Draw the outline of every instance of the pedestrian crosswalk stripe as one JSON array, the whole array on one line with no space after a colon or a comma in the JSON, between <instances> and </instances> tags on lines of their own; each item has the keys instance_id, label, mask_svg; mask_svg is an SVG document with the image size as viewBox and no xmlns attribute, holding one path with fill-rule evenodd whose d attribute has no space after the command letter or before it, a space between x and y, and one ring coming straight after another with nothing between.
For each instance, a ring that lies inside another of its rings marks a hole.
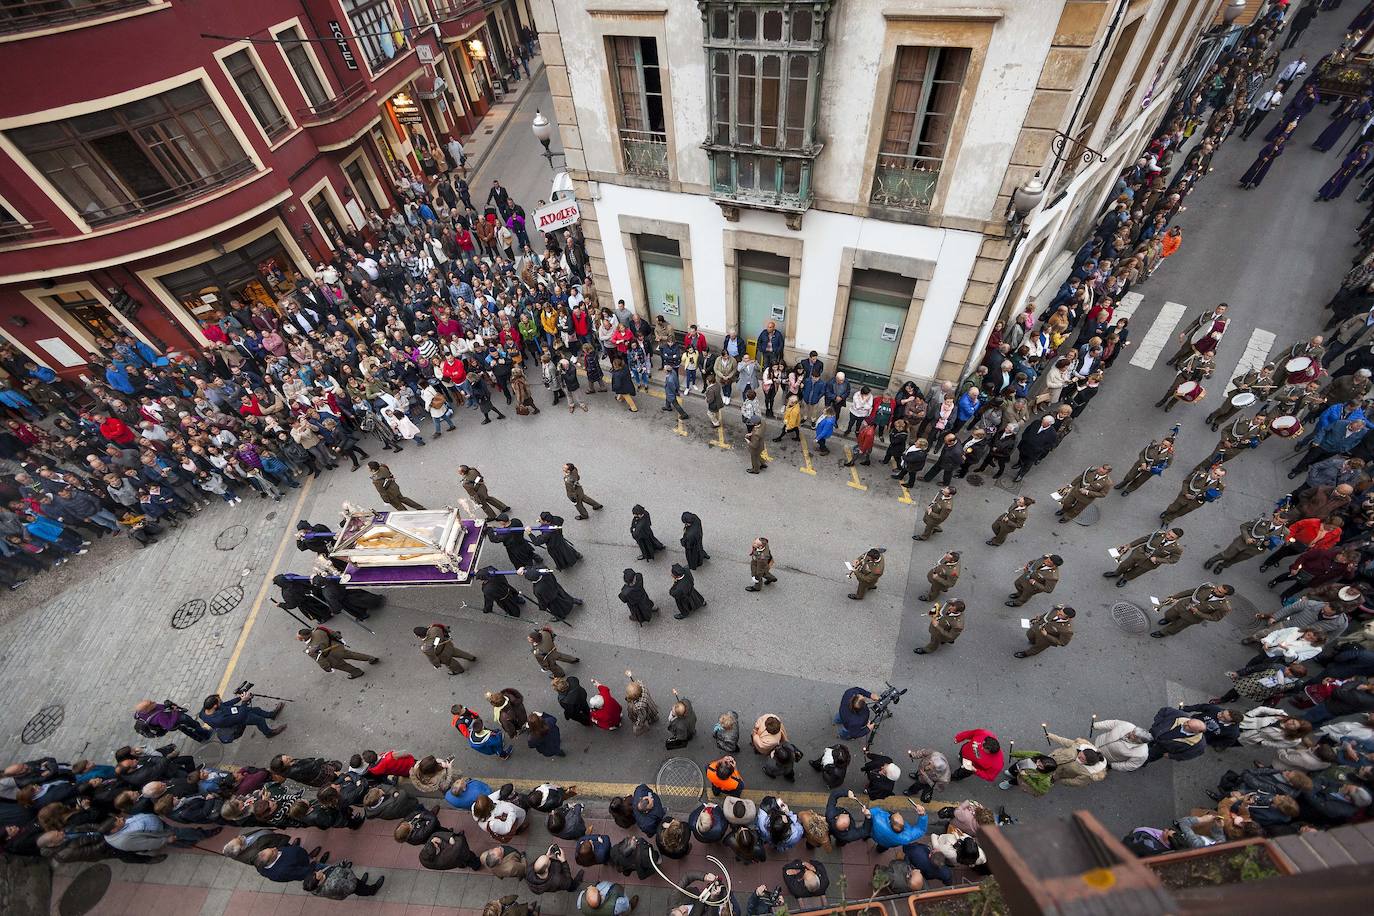
<instances>
[{"instance_id":1,"label":"pedestrian crosswalk stripe","mask_svg":"<svg viewBox=\"0 0 1374 916\"><path fill-rule=\"evenodd\" d=\"M1238 364L1232 375L1233 378L1263 366L1274 343L1276 335L1262 329L1254 329ZM1233 387L1228 384L1227 391Z\"/></svg>"},{"instance_id":2,"label":"pedestrian crosswalk stripe","mask_svg":"<svg viewBox=\"0 0 1374 916\"><path fill-rule=\"evenodd\" d=\"M1114 311L1113 315L1114 319L1119 318L1132 318L1134 314L1139 307L1144 298L1142 293L1136 292L1130 292L1122 296Z\"/></svg>"},{"instance_id":3,"label":"pedestrian crosswalk stripe","mask_svg":"<svg viewBox=\"0 0 1374 916\"><path fill-rule=\"evenodd\" d=\"M1139 344L1138 348L1129 364L1148 370L1152 369L1164 349L1170 346L1175 328L1187 310L1186 306L1173 302L1165 302L1158 315Z\"/></svg>"}]
</instances>

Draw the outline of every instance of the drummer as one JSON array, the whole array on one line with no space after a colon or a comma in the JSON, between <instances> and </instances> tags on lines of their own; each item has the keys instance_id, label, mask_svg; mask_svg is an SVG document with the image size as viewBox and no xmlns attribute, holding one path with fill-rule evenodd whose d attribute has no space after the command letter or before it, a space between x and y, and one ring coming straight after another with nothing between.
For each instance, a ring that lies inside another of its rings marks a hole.
<instances>
[{"instance_id":1,"label":"drummer","mask_svg":"<svg viewBox=\"0 0 1374 916\"><path fill-rule=\"evenodd\" d=\"M1192 403L1200 398L1206 393L1201 384L1203 379L1210 378L1215 370L1214 358L1210 353L1194 352L1183 360L1179 365L1177 373L1165 395L1154 405L1158 408L1162 408L1167 412L1181 400Z\"/></svg>"},{"instance_id":2,"label":"drummer","mask_svg":"<svg viewBox=\"0 0 1374 916\"><path fill-rule=\"evenodd\" d=\"M1278 368L1275 379L1276 384L1283 385L1289 382L1300 383L1317 380L1324 371L1321 365L1321 359L1325 351L1324 338L1319 334L1307 340L1296 342L1277 356L1274 362ZM1296 374L1295 378L1289 377Z\"/></svg>"},{"instance_id":3,"label":"drummer","mask_svg":"<svg viewBox=\"0 0 1374 916\"><path fill-rule=\"evenodd\" d=\"M1187 328L1177 335L1181 346L1168 361L1168 365L1176 367L1187 357L1196 352L1214 354L1221 339L1229 326L1230 320L1227 316L1228 304L1220 303L1215 308L1205 311L1194 319Z\"/></svg>"},{"instance_id":4,"label":"drummer","mask_svg":"<svg viewBox=\"0 0 1374 916\"><path fill-rule=\"evenodd\" d=\"M1247 450L1258 447L1271 433L1267 415L1262 410L1249 418L1238 418L1229 425L1213 449L1211 460L1223 463Z\"/></svg>"},{"instance_id":5,"label":"drummer","mask_svg":"<svg viewBox=\"0 0 1374 916\"><path fill-rule=\"evenodd\" d=\"M1243 409L1268 396L1276 387L1273 381L1274 365L1272 361L1257 369L1252 369L1231 379L1231 391L1223 403L1206 418L1213 432L1217 432L1221 424Z\"/></svg>"},{"instance_id":6,"label":"drummer","mask_svg":"<svg viewBox=\"0 0 1374 916\"><path fill-rule=\"evenodd\" d=\"M1278 389L1273 396L1268 412L1274 416L1296 416L1320 410L1326 402L1320 390L1320 384L1314 381L1301 384L1287 384Z\"/></svg>"}]
</instances>

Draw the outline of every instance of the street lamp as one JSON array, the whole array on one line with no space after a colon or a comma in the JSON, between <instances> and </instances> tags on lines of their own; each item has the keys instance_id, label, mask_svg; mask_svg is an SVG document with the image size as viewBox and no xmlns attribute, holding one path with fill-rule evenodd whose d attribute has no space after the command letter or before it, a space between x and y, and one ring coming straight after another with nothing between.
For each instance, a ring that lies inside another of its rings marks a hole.
<instances>
[{"instance_id":1,"label":"street lamp","mask_svg":"<svg viewBox=\"0 0 1374 916\"><path fill-rule=\"evenodd\" d=\"M1245 11L1247 5L1246 0L1226 0L1222 13L1223 23L1229 26L1234 23L1237 18Z\"/></svg>"},{"instance_id":2,"label":"street lamp","mask_svg":"<svg viewBox=\"0 0 1374 916\"><path fill-rule=\"evenodd\" d=\"M550 143L552 136L552 124L537 108L532 124L532 132L543 148L543 155L547 160L552 171L554 168L553 158L556 154L550 150Z\"/></svg>"},{"instance_id":3,"label":"street lamp","mask_svg":"<svg viewBox=\"0 0 1374 916\"><path fill-rule=\"evenodd\" d=\"M1038 171L1026 184L1015 189L1008 210L1008 223L1014 234L1019 235L1022 224L1034 209L1040 205L1045 196L1045 186Z\"/></svg>"}]
</instances>

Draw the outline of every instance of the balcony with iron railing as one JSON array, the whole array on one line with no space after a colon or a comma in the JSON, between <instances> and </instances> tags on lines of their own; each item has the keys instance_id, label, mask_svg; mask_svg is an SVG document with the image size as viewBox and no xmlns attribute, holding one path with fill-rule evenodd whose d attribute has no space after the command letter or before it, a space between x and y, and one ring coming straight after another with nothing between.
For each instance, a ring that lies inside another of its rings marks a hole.
<instances>
[{"instance_id":1,"label":"balcony with iron railing","mask_svg":"<svg viewBox=\"0 0 1374 916\"><path fill-rule=\"evenodd\" d=\"M7 35L36 30L66 26L114 13L149 6L149 0L5 0L0 6L0 35Z\"/></svg>"},{"instance_id":2,"label":"balcony with iron railing","mask_svg":"<svg viewBox=\"0 0 1374 916\"><path fill-rule=\"evenodd\" d=\"M254 172L255 166L251 161L245 158L216 171L144 196L126 199L104 207L87 209L80 214L90 226L102 225L152 212L197 198L234 182Z\"/></svg>"},{"instance_id":3,"label":"balcony with iron railing","mask_svg":"<svg viewBox=\"0 0 1374 916\"><path fill-rule=\"evenodd\" d=\"M363 79L344 88L337 94L318 105L303 107L296 110L296 122L311 135L316 146L321 149L331 149L354 138L377 113L377 105L368 103L375 101L379 94L375 86Z\"/></svg>"},{"instance_id":4,"label":"balcony with iron railing","mask_svg":"<svg viewBox=\"0 0 1374 916\"><path fill-rule=\"evenodd\" d=\"M942 161L938 158L913 155L889 154L879 154L875 168L870 200L873 205L903 210L924 211L931 208L941 172Z\"/></svg>"},{"instance_id":5,"label":"balcony with iron railing","mask_svg":"<svg viewBox=\"0 0 1374 916\"><path fill-rule=\"evenodd\" d=\"M667 137L665 133L628 130L619 130L624 163L625 174L664 179L669 177Z\"/></svg>"},{"instance_id":6,"label":"balcony with iron railing","mask_svg":"<svg viewBox=\"0 0 1374 916\"><path fill-rule=\"evenodd\" d=\"M0 220L0 246L13 245L35 239L44 238L56 234L55 228L47 220L25 220L12 219L8 220Z\"/></svg>"}]
</instances>

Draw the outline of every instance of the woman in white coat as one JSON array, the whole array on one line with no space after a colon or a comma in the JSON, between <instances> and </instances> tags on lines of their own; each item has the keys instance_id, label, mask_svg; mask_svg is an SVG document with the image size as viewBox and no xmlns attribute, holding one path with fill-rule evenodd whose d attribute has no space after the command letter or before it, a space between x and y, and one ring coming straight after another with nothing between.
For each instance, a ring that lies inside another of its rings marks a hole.
<instances>
[{"instance_id":1,"label":"woman in white coat","mask_svg":"<svg viewBox=\"0 0 1374 916\"><path fill-rule=\"evenodd\" d=\"M417 441L422 448L426 443L418 428L405 413L393 408L388 408L383 412L387 423L398 439L411 440Z\"/></svg>"},{"instance_id":2,"label":"woman in white coat","mask_svg":"<svg viewBox=\"0 0 1374 916\"><path fill-rule=\"evenodd\" d=\"M1147 762L1151 734L1147 731L1125 720L1097 720L1093 725L1095 746L1104 756L1110 769L1122 772L1135 771Z\"/></svg>"}]
</instances>

